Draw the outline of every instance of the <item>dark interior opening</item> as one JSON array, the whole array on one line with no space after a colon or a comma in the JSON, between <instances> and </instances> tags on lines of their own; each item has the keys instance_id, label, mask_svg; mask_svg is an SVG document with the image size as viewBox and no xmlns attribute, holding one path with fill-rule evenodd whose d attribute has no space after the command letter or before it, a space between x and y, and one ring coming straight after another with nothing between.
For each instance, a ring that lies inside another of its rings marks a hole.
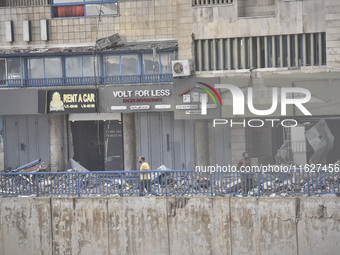
<instances>
[{"instance_id":1,"label":"dark interior opening","mask_svg":"<svg viewBox=\"0 0 340 255\"><path fill-rule=\"evenodd\" d=\"M73 159L89 170L92 171L104 171L104 149L103 126L103 121L79 121L77 122L71 122L71 128L73 140L74 151L74 155Z\"/></svg>"}]
</instances>

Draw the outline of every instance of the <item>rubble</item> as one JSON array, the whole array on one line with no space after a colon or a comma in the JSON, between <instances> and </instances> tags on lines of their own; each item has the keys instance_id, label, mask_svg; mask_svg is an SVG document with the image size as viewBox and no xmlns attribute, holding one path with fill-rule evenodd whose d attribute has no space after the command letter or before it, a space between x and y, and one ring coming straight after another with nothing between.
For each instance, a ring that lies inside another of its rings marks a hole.
<instances>
[{"instance_id":1,"label":"rubble","mask_svg":"<svg viewBox=\"0 0 340 255\"><path fill-rule=\"evenodd\" d=\"M163 172L154 172L150 174L150 180L152 195L171 196L226 196L235 195L248 196L280 196L284 197L310 195L337 196L331 193L340 193L340 173L335 173L331 175L327 173L308 174L302 174L298 172L282 173L277 173L265 172L253 174L247 180L249 187L247 194L243 194L245 180L240 173L229 173L216 175L210 174L201 174L194 172L186 172L172 171L164 165L157 169ZM84 168L71 158L66 172L47 172L30 174L27 172L20 172L25 174L12 175L0 174L0 195L24 195L39 194L39 196L75 196L79 195L84 196L135 196L140 194L140 172L135 173L131 172L126 173L122 172L91 172ZM38 167L39 172L39 165L32 166L31 164L19 171L28 171L34 167Z\"/></svg>"},{"instance_id":2,"label":"rubble","mask_svg":"<svg viewBox=\"0 0 340 255\"><path fill-rule=\"evenodd\" d=\"M16 47L6 49L2 48L0 50L0 55L13 53L16 54L26 54L55 53L80 52L94 53L98 50L102 52L103 51L122 50L143 50L147 49L151 50L155 49L160 50L178 49L178 40L168 40L146 41L121 41L119 34L114 34L114 35L97 40L96 44L91 44L75 47L76 46L68 47L45 47L35 48L31 47L23 48L14 48Z\"/></svg>"},{"instance_id":3,"label":"rubble","mask_svg":"<svg viewBox=\"0 0 340 255\"><path fill-rule=\"evenodd\" d=\"M111 36L102 38L96 41L96 43L97 49L101 50L115 47L117 44L121 39L118 33L115 34Z\"/></svg>"},{"instance_id":4,"label":"rubble","mask_svg":"<svg viewBox=\"0 0 340 255\"><path fill-rule=\"evenodd\" d=\"M66 166L66 172L89 172L89 170L88 170L77 162L71 158L70 157L68 164Z\"/></svg>"},{"instance_id":5,"label":"rubble","mask_svg":"<svg viewBox=\"0 0 340 255\"><path fill-rule=\"evenodd\" d=\"M327 156L330 151L332 150L334 142L334 136L333 136L324 119L321 119L320 121L311 128L307 130L305 135L307 140L310 144L314 151L314 153L309 160L312 165L312 163L317 164L326 164L327 160Z\"/></svg>"},{"instance_id":6,"label":"rubble","mask_svg":"<svg viewBox=\"0 0 340 255\"><path fill-rule=\"evenodd\" d=\"M8 168L2 171L2 172L17 173L26 173L31 172L29 173L38 172L42 172L47 170L50 165L42 163L41 164L41 159L38 159L33 161L19 167L15 169Z\"/></svg>"}]
</instances>

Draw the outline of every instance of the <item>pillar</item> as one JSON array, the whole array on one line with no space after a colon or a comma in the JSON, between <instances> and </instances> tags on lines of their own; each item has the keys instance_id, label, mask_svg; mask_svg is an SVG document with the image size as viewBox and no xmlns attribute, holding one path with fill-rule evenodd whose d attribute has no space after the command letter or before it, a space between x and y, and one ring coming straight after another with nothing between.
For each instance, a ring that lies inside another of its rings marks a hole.
<instances>
[{"instance_id":1,"label":"pillar","mask_svg":"<svg viewBox=\"0 0 340 255\"><path fill-rule=\"evenodd\" d=\"M51 161L50 159L51 167L51 171L64 171L66 163L67 157L67 145L66 122L66 115L57 115L49 114L50 137L50 153Z\"/></svg>"},{"instance_id":2,"label":"pillar","mask_svg":"<svg viewBox=\"0 0 340 255\"><path fill-rule=\"evenodd\" d=\"M137 144L136 139L136 135L135 114L133 113L123 113L123 132L124 154L124 169L128 171L131 170L136 170L137 168L137 159L136 148Z\"/></svg>"},{"instance_id":3,"label":"pillar","mask_svg":"<svg viewBox=\"0 0 340 255\"><path fill-rule=\"evenodd\" d=\"M209 141L208 122L205 120L197 120L195 123L195 148L196 162L196 166L208 166L209 164Z\"/></svg>"}]
</instances>

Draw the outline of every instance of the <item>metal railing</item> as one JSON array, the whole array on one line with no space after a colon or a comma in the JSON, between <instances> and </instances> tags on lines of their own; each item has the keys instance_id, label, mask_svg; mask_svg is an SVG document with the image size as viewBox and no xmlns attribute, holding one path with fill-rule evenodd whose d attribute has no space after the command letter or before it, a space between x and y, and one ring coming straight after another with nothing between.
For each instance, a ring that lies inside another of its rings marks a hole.
<instances>
[{"instance_id":1,"label":"metal railing","mask_svg":"<svg viewBox=\"0 0 340 255\"><path fill-rule=\"evenodd\" d=\"M101 172L50 172L28 173L0 173L0 196L14 196L33 195L40 196L69 195L73 196L96 195L106 195L117 194L121 196L132 195L143 195L147 194L160 195L164 195L205 194L210 196L223 195L238 195L257 196L273 194L304 194L308 195L321 194L340 194L340 173L335 171L308 172L304 170L299 170L287 172L266 172L260 171L255 173L233 172L216 172L211 174L186 170L182 171L169 171L109 171Z\"/></svg>"},{"instance_id":2,"label":"metal railing","mask_svg":"<svg viewBox=\"0 0 340 255\"><path fill-rule=\"evenodd\" d=\"M127 84L150 83L166 83L173 82L173 78L172 74L159 74L153 75L139 75L117 76L91 77L75 77L53 78L45 78L23 79L0 79L0 88L26 87L44 87L67 86L78 86L99 85L122 84Z\"/></svg>"},{"instance_id":3,"label":"metal railing","mask_svg":"<svg viewBox=\"0 0 340 255\"><path fill-rule=\"evenodd\" d=\"M0 88L15 88L19 87L19 88L23 86L24 81L21 79L0 79Z\"/></svg>"}]
</instances>

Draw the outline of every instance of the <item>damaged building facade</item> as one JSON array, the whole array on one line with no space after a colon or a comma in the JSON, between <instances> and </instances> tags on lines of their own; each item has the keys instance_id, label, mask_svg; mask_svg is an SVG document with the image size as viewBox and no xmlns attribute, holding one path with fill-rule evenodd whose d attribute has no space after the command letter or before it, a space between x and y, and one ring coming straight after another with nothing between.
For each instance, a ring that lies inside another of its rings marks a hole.
<instances>
[{"instance_id":1,"label":"damaged building facade","mask_svg":"<svg viewBox=\"0 0 340 255\"><path fill-rule=\"evenodd\" d=\"M62 171L70 157L89 170L127 170L138 169L138 156L143 154L153 170L163 164L172 169L193 169L197 166L236 164L244 151L248 151L255 164L305 162L317 157L316 162L333 163L340 158L337 154L340 144L339 98L340 68L339 16L340 4L336 0L293 1L274 0L264 1L245 0L195 1L143 1L26 0L22 1L2 1L0 11L0 168L14 168L38 158L52 166L52 170ZM290 105L284 117L278 109L267 118L296 120L300 126L293 128L266 125L258 128L241 124L253 119L265 119L246 110L243 117L232 113L232 97L226 88L217 89L216 94L209 88L217 84L232 84L244 91L249 87L253 88L253 102L256 109L270 109L273 88L307 88L313 97L305 105L312 115L307 117L297 108ZM233 120L239 124L213 126L213 119ZM320 157L313 155L322 147ZM203 103L207 108L206 114L202 114Z\"/></svg>"}]
</instances>

